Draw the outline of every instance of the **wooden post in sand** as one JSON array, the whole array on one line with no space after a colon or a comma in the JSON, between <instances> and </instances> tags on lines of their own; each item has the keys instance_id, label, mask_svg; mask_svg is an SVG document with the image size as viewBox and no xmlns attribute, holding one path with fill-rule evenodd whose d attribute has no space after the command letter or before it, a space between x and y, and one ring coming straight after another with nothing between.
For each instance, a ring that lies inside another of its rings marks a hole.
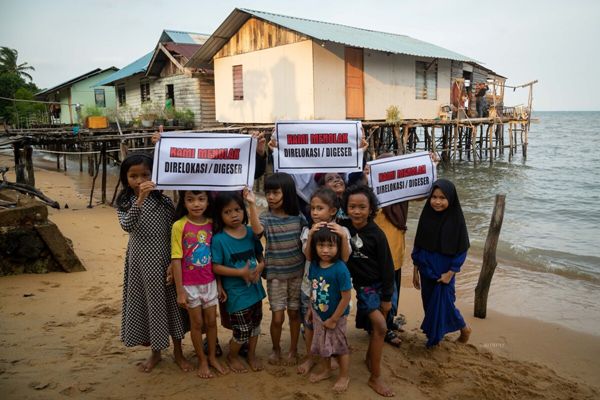
<instances>
[{"instance_id":1,"label":"wooden post in sand","mask_svg":"<svg viewBox=\"0 0 600 400\"><path fill-rule=\"evenodd\" d=\"M475 293L474 316L482 319L486 317L487 309L487 299L491 281L497 265L496 255L496 251L503 220L506 194L497 194L489 229L484 248L483 261L478 283L475 289Z\"/></svg>"}]
</instances>

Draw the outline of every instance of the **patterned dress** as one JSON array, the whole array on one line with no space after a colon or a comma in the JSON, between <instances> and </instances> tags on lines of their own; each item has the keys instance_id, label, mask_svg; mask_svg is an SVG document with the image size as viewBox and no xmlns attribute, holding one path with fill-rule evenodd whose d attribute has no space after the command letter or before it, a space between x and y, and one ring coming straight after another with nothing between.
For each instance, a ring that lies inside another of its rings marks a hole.
<instances>
[{"instance_id":1,"label":"patterned dress","mask_svg":"<svg viewBox=\"0 0 600 400\"><path fill-rule=\"evenodd\" d=\"M169 347L169 337L182 340L186 331L185 316L182 309L177 306L175 285L165 285L166 271L171 259L171 227L174 217L174 206L170 199L164 195L147 197L141 208L135 205L136 198L133 194L129 200L130 207L128 211L117 210L120 226L130 235L126 252L124 274L121 339L127 347L140 345L151 346L152 350L158 351Z\"/></svg>"}]
</instances>

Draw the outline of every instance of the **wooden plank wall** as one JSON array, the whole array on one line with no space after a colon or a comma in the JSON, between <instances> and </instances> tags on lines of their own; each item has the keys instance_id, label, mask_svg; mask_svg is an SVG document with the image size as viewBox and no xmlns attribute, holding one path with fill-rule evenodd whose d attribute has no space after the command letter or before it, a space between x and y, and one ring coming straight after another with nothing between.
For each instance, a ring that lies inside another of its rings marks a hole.
<instances>
[{"instance_id":1,"label":"wooden plank wall","mask_svg":"<svg viewBox=\"0 0 600 400\"><path fill-rule=\"evenodd\" d=\"M308 40L308 37L295 32L264 21L254 18L252 18L247 21L219 52L213 58L220 58L283 45Z\"/></svg>"},{"instance_id":2,"label":"wooden plank wall","mask_svg":"<svg viewBox=\"0 0 600 400\"><path fill-rule=\"evenodd\" d=\"M215 95L214 75L204 76L199 77L198 82L200 90L201 116L201 122L203 128L219 125L216 120Z\"/></svg>"},{"instance_id":3,"label":"wooden plank wall","mask_svg":"<svg viewBox=\"0 0 600 400\"><path fill-rule=\"evenodd\" d=\"M453 81L456 79L462 79L463 77L463 62L459 61L452 61L451 64L451 80Z\"/></svg>"}]
</instances>

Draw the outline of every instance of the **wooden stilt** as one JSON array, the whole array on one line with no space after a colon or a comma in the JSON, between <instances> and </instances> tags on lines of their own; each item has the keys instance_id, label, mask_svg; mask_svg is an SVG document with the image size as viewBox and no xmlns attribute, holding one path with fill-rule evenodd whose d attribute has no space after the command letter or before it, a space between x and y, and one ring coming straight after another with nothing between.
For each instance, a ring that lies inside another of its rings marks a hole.
<instances>
[{"instance_id":1,"label":"wooden stilt","mask_svg":"<svg viewBox=\"0 0 600 400\"><path fill-rule=\"evenodd\" d=\"M33 161L32 157L33 153L33 149L31 145L27 144L24 149L25 161L25 169L27 173L27 177L26 182L31 186L35 186L35 181Z\"/></svg>"},{"instance_id":2,"label":"wooden stilt","mask_svg":"<svg viewBox=\"0 0 600 400\"><path fill-rule=\"evenodd\" d=\"M406 154L407 152L407 147L409 135L409 129L408 125L404 124L402 128L402 154Z\"/></svg>"},{"instance_id":3,"label":"wooden stilt","mask_svg":"<svg viewBox=\"0 0 600 400\"><path fill-rule=\"evenodd\" d=\"M523 153L523 157L525 160L527 156L528 136L529 123L522 125L524 133L524 137L523 147L522 151Z\"/></svg>"},{"instance_id":4,"label":"wooden stilt","mask_svg":"<svg viewBox=\"0 0 600 400\"><path fill-rule=\"evenodd\" d=\"M476 149L476 140L478 128L477 126L476 126L472 128L471 144L472 154L472 160L475 165L476 163L477 156Z\"/></svg>"},{"instance_id":5,"label":"wooden stilt","mask_svg":"<svg viewBox=\"0 0 600 400\"><path fill-rule=\"evenodd\" d=\"M496 255L496 251L503 220L505 204L505 194L497 194L487 237L484 248L483 262L478 282L475 291L475 295L474 316L478 318L485 318L487 313L487 300L492 278L497 264Z\"/></svg>"},{"instance_id":6,"label":"wooden stilt","mask_svg":"<svg viewBox=\"0 0 600 400\"><path fill-rule=\"evenodd\" d=\"M106 142L102 142L101 158L102 160L102 179L101 184L102 184L101 188L102 192L101 196L101 200L103 204L106 204L106 195L107 173L107 146Z\"/></svg>"},{"instance_id":7,"label":"wooden stilt","mask_svg":"<svg viewBox=\"0 0 600 400\"><path fill-rule=\"evenodd\" d=\"M488 154L490 164L491 163L493 163L494 156L493 151L493 132L492 128L493 126L492 124L488 124L487 130L488 142L489 154L486 150L486 154Z\"/></svg>"}]
</instances>

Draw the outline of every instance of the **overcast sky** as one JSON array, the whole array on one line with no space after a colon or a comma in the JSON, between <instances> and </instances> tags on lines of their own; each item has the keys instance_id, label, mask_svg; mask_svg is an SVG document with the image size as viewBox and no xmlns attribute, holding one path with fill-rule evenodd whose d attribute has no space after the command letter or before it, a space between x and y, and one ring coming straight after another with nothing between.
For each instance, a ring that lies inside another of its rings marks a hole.
<instances>
[{"instance_id":1,"label":"overcast sky","mask_svg":"<svg viewBox=\"0 0 600 400\"><path fill-rule=\"evenodd\" d=\"M457 0L449 1L409 0L358 1L316 0L291 1L261 0L254 1L122 0L55 0L51 1L15 0L0 0L0 45L19 50L19 61L28 63L37 69L31 74L40 88L48 88L99 67L122 67L153 49L163 29L170 29L211 34L235 7L252 9L382 31L403 34L441 46L480 61L484 65L509 79L507 84L515 86L538 78L539 82L534 88L534 110L600 110L600 0L531 0L477 1ZM526 91L507 93L505 105L514 105L527 102Z\"/></svg>"}]
</instances>

